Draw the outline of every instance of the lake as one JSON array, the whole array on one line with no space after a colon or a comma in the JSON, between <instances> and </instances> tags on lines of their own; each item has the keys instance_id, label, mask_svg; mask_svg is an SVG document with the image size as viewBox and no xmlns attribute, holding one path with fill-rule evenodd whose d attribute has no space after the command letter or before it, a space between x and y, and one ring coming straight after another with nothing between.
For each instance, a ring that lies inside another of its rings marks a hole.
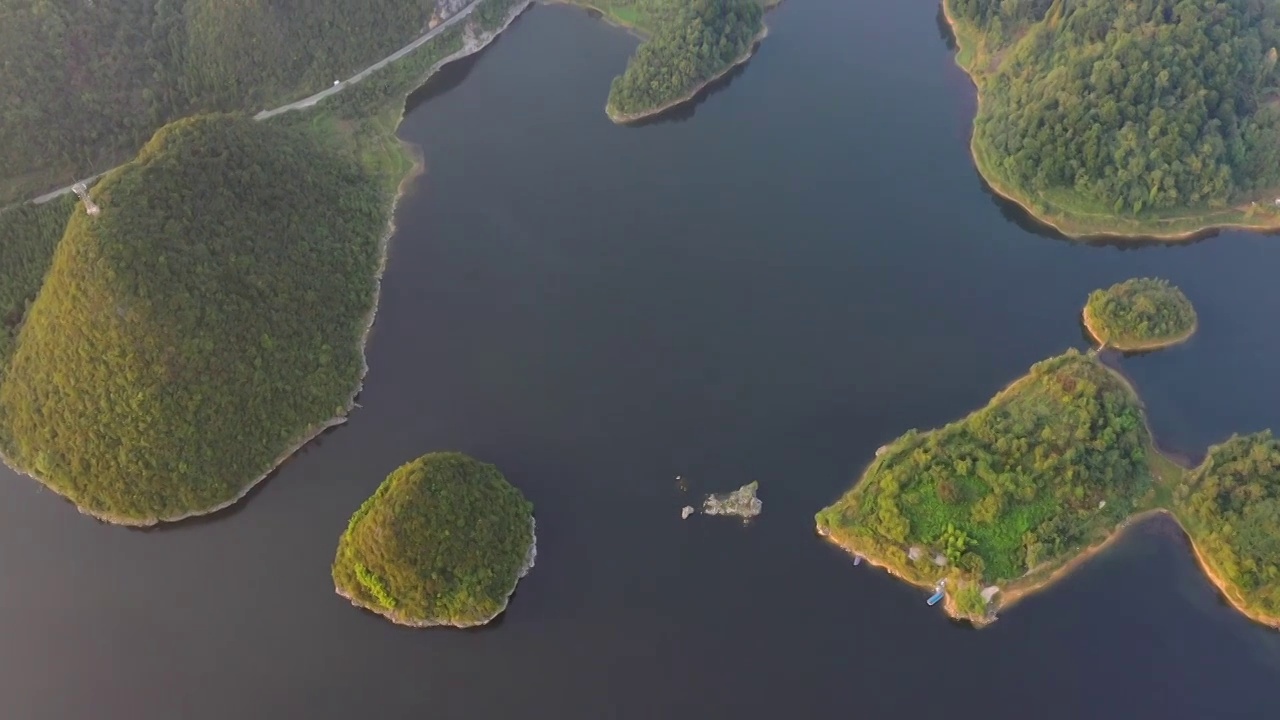
<instances>
[{"instance_id":1,"label":"lake","mask_svg":"<svg viewBox=\"0 0 1280 720\"><path fill-rule=\"evenodd\" d=\"M1136 274L1169 277L1198 307L1201 330L1187 346L1121 361L1145 398L1161 444L1193 456L1233 433L1280 426L1278 238L1232 233L1181 246L1091 246L1055 238L990 196L966 153L975 100L969 80L954 64L932 0L885 3L791 0L767 17L772 32L754 59L689 112L641 127L614 127L602 112L610 81L635 47L636 39L570 6L534 6L483 54L447 68L414 97L401 136L422 146L429 167L401 203L361 404L348 425L324 436L231 512L148 532L100 526L33 482L0 470L0 690L6 719L553 718L559 720L837 717L858 718L1272 718L1280 637L1233 612L1202 576L1175 526L1159 519L1139 526L1065 582L1010 609L982 632L951 622L919 592L849 558L814 536L812 515L849 487L880 445L912 427L929 428L964 415L1039 360L1085 343L1078 314L1088 292ZM496 464L536 505L539 559L499 622L478 631L404 630L354 608L334 594L328 568L347 517L398 464L435 449L459 449ZM758 479L765 512L747 527L732 518L678 517L681 506Z\"/></svg>"}]
</instances>

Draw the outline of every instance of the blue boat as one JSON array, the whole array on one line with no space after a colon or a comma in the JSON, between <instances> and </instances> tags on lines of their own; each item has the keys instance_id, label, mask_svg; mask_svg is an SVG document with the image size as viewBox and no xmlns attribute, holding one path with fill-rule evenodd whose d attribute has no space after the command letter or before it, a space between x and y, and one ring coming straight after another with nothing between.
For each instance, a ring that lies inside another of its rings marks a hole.
<instances>
[{"instance_id":1,"label":"blue boat","mask_svg":"<svg viewBox=\"0 0 1280 720\"><path fill-rule=\"evenodd\" d=\"M945 579L940 581L935 588L935 593L927 600L927 604L930 606L936 605L945 595Z\"/></svg>"},{"instance_id":2,"label":"blue boat","mask_svg":"<svg viewBox=\"0 0 1280 720\"><path fill-rule=\"evenodd\" d=\"M863 559L861 555L855 555L854 560L854 565L856 566L860 565Z\"/></svg>"}]
</instances>

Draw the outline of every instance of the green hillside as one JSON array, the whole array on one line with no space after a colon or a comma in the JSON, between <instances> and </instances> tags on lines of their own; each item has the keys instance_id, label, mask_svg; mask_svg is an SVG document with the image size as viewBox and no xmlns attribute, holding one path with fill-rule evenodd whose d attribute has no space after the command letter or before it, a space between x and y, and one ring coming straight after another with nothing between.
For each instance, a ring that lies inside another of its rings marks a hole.
<instances>
[{"instance_id":1,"label":"green hillside","mask_svg":"<svg viewBox=\"0 0 1280 720\"><path fill-rule=\"evenodd\" d=\"M5 367L29 305L35 298L52 261L52 256L76 201L72 194L43 205L24 205L0 213L0 379L3 378Z\"/></svg>"},{"instance_id":2,"label":"green hillside","mask_svg":"<svg viewBox=\"0 0 1280 720\"><path fill-rule=\"evenodd\" d=\"M384 185L352 159L325 146L307 130L229 116L205 116L177 122L159 131L134 161L109 174L93 190L103 214L92 219L79 209L72 215L44 285L31 308L0 391L0 443L11 459L88 512L122 522L144 523L207 510L234 499L292 445L342 411L363 370L359 339L370 304L387 204Z\"/></svg>"},{"instance_id":3,"label":"green hillside","mask_svg":"<svg viewBox=\"0 0 1280 720\"><path fill-rule=\"evenodd\" d=\"M763 27L763 8L757 0L693 0L689 2L637 3L634 22L648 31L649 35L630 60L624 73L613 81L607 103L608 114L617 121L642 116L684 98L747 54Z\"/></svg>"},{"instance_id":4,"label":"green hillside","mask_svg":"<svg viewBox=\"0 0 1280 720\"><path fill-rule=\"evenodd\" d=\"M1105 232L1166 234L1221 223L1265 224L1268 220L1227 212L1280 187L1280 114L1277 110L1280 5L1248 0L1146 0L1124 3L1107 0L945 0L961 46L960 62L974 78L982 99L975 123L973 147L979 168L994 187L1072 235Z\"/></svg>"},{"instance_id":5,"label":"green hillside","mask_svg":"<svg viewBox=\"0 0 1280 720\"><path fill-rule=\"evenodd\" d=\"M115 0L111 2L76 0L0 0L0 169L0 202L19 199L126 161L164 122L209 110L257 110L320 90L396 50L425 30L435 6L434 0L367 0L358 4L331 0Z\"/></svg>"},{"instance_id":6,"label":"green hillside","mask_svg":"<svg viewBox=\"0 0 1280 720\"><path fill-rule=\"evenodd\" d=\"M398 623L417 626L446 625L468 626L486 623L505 608L508 598L533 559L532 505L492 466L458 453L433 453L419 458L396 469L352 517L339 543L332 571L337 591L361 606L381 614Z\"/></svg>"}]
</instances>

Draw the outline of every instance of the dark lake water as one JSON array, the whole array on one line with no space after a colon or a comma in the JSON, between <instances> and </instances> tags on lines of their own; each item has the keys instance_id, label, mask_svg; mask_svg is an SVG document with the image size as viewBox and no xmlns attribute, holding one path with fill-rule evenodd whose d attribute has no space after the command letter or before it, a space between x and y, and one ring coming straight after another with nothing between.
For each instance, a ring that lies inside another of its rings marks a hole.
<instances>
[{"instance_id":1,"label":"dark lake water","mask_svg":"<svg viewBox=\"0 0 1280 720\"><path fill-rule=\"evenodd\" d=\"M980 633L948 621L921 593L850 560L814 536L812 515L846 489L880 445L911 427L930 428L970 411L1037 360L1084 344L1077 314L1088 291L1134 275L1162 275L1181 285L1200 310L1201 332L1184 348L1122 361L1145 397L1162 443L1194 455L1233 432L1280 426L1279 238L1231 233L1189 245L1121 249L1073 243L1040 233L985 192L966 152L974 94L946 46L933 1L791 0L767 18L773 32L753 61L688 114L640 128L615 128L601 112L611 77L621 70L636 40L572 7L534 7L484 54L448 69L415 98L401 135L422 146L430 167L401 205L364 396L350 424L317 442L240 507L210 519L145 533L97 525L30 481L0 473L0 716L27 719L554 718L558 720L756 718L1274 718L1280 638L1223 606L1170 522L1143 524L1064 583L1017 606ZM328 565L347 517L397 464L435 449L459 449L496 463L535 503L539 522L539 561L499 623L479 631L408 631L356 610L333 594ZM678 518L682 504L759 479L765 513L749 526L715 517Z\"/></svg>"}]
</instances>

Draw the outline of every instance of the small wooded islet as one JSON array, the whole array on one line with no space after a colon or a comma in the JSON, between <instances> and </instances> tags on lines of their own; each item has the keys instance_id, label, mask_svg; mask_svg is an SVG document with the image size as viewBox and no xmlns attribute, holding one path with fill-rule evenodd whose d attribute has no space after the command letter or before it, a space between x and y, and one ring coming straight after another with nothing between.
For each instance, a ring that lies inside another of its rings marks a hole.
<instances>
[{"instance_id":1,"label":"small wooded islet","mask_svg":"<svg viewBox=\"0 0 1280 720\"><path fill-rule=\"evenodd\" d=\"M453 625L463 627L487 623L503 610L517 583L533 562L535 539L531 504L492 466L459 453L432 453L411 461L392 472L369 499L354 513L341 537L332 570L337 591L352 602L400 624L415 626Z\"/></svg>"},{"instance_id":2,"label":"small wooded islet","mask_svg":"<svg viewBox=\"0 0 1280 720\"><path fill-rule=\"evenodd\" d=\"M1178 343L1188 339L1195 331L1198 321L1194 307L1181 290L1164 280L1153 278L1135 278L1118 283L1108 288L1095 291L1089 295L1083 314L1087 329L1102 344L1121 350L1150 350Z\"/></svg>"}]
</instances>

